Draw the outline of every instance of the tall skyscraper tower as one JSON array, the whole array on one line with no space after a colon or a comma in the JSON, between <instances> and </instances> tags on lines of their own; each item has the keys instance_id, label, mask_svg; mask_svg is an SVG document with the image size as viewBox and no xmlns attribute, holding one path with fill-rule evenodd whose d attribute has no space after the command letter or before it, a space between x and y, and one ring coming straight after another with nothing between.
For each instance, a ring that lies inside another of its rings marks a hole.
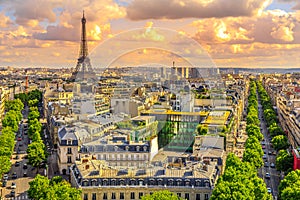
<instances>
[{"instance_id":1,"label":"tall skyscraper tower","mask_svg":"<svg viewBox=\"0 0 300 200\"><path fill-rule=\"evenodd\" d=\"M72 81L78 80L79 81L84 81L96 79L96 75L91 65L90 60L88 56L88 49L86 33L86 19L84 15L84 10L83 12L83 16L81 20L81 25L82 23L81 30L82 30L81 35L81 39L79 56L76 67L75 71L72 73L71 80Z\"/></svg>"}]
</instances>

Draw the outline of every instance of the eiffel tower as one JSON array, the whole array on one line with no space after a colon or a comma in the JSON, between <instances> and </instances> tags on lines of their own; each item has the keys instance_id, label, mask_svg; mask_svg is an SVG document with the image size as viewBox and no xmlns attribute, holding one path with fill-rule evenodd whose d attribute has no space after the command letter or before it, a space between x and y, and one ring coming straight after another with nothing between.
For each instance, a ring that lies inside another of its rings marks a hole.
<instances>
[{"instance_id":1,"label":"eiffel tower","mask_svg":"<svg viewBox=\"0 0 300 200\"><path fill-rule=\"evenodd\" d=\"M83 81L87 81L96 80L96 75L91 65L90 60L88 56L88 50L86 34L86 19L84 15L84 10L83 12L83 16L81 20L82 27L81 38L80 49L79 56L76 67L75 71L73 72L71 77L71 81L74 82L75 80L79 82Z\"/></svg>"}]
</instances>

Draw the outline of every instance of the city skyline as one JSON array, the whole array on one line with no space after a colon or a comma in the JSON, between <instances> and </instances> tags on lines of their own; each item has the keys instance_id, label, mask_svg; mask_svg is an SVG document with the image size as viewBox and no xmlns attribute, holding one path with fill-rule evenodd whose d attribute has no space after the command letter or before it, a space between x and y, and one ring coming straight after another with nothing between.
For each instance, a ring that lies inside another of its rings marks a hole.
<instances>
[{"instance_id":1,"label":"city skyline","mask_svg":"<svg viewBox=\"0 0 300 200\"><path fill-rule=\"evenodd\" d=\"M0 2L1 31L0 36L1 67L9 66L18 67L75 67L79 51L80 33L80 19L82 15L82 10L85 10L87 21L87 35L90 52L102 45L104 41L116 38L123 33L136 29L146 28L144 33L131 39L149 39L167 46L165 42L167 35L156 35L154 27L175 31L189 39L183 40L188 43L191 39L197 41L208 56L217 67L274 67L289 68L298 67L300 44L300 4L295 0L243 0L237 5L234 0L186 1L153 1L135 0L131 1L119 0L91 1L87 2L83 1L44 1L26 0L24 4L17 1L4 1ZM134 49L125 56L124 65L129 65L128 60L133 57L146 63L161 63L162 59L156 51L147 49L147 41L143 40L141 46L145 43L145 48ZM189 57L198 57L197 52L184 49L184 56ZM174 59L172 53L162 55L170 60ZM122 44L128 44L128 38L123 38ZM180 50L169 47L165 49L173 49L175 53ZM99 54L106 53L100 50Z\"/></svg>"}]
</instances>

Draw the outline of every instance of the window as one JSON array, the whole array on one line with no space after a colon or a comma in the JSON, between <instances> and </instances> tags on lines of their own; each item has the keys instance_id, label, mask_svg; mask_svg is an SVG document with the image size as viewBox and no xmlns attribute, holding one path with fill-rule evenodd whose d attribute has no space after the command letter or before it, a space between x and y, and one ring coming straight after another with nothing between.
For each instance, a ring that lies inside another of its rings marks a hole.
<instances>
[{"instance_id":1,"label":"window","mask_svg":"<svg viewBox=\"0 0 300 200\"><path fill-rule=\"evenodd\" d=\"M88 200L88 194L85 193L84 196L83 200Z\"/></svg>"},{"instance_id":2,"label":"window","mask_svg":"<svg viewBox=\"0 0 300 200\"><path fill-rule=\"evenodd\" d=\"M139 192L139 199L141 199L143 195L143 193L141 192Z\"/></svg>"},{"instance_id":3,"label":"window","mask_svg":"<svg viewBox=\"0 0 300 200\"><path fill-rule=\"evenodd\" d=\"M208 194L204 194L204 199L207 200L209 199L209 195Z\"/></svg>"},{"instance_id":4,"label":"window","mask_svg":"<svg viewBox=\"0 0 300 200\"><path fill-rule=\"evenodd\" d=\"M185 193L185 199L188 200L189 200L189 193Z\"/></svg>"},{"instance_id":5,"label":"window","mask_svg":"<svg viewBox=\"0 0 300 200\"><path fill-rule=\"evenodd\" d=\"M131 200L134 200L135 198L135 193L133 192L131 192L130 197Z\"/></svg>"},{"instance_id":6,"label":"window","mask_svg":"<svg viewBox=\"0 0 300 200\"><path fill-rule=\"evenodd\" d=\"M68 139L70 140L67 140L67 145L72 145L72 140Z\"/></svg>"},{"instance_id":7,"label":"window","mask_svg":"<svg viewBox=\"0 0 300 200\"><path fill-rule=\"evenodd\" d=\"M107 200L108 198L107 193L103 193L103 200Z\"/></svg>"},{"instance_id":8,"label":"window","mask_svg":"<svg viewBox=\"0 0 300 200\"><path fill-rule=\"evenodd\" d=\"M196 200L201 200L201 198L200 194L196 194Z\"/></svg>"},{"instance_id":9,"label":"window","mask_svg":"<svg viewBox=\"0 0 300 200\"><path fill-rule=\"evenodd\" d=\"M92 193L92 200L96 200L96 193Z\"/></svg>"},{"instance_id":10,"label":"window","mask_svg":"<svg viewBox=\"0 0 300 200\"><path fill-rule=\"evenodd\" d=\"M72 154L72 150L69 146L67 149L67 154Z\"/></svg>"},{"instance_id":11,"label":"window","mask_svg":"<svg viewBox=\"0 0 300 200\"><path fill-rule=\"evenodd\" d=\"M112 193L112 198L110 199L116 199L116 193Z\"/></svg>"},{"instance_id":12,"label":"window","mask_svg":"<svg viewBox=\"0 0 300 200\"><path fill-rule=\"evenodd\" d=\"M120 198L121 200L125 199L124 193L122 191L120 194Z\"/></svg>"},{"instance_id":13,"label":"window","mask_svg":"<svg viewBox=\"0 0 300 200\"><path fill-rule=\"evenodd\" d=\"M67 159L67 163L72 163L72 159L71 156L68 156Z\"/></svg>"}]
</instances>

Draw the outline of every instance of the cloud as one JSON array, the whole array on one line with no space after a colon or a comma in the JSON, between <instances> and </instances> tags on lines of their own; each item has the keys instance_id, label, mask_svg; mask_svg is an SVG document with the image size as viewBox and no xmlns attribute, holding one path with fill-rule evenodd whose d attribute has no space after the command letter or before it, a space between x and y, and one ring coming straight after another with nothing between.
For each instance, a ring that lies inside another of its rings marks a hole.
<instances>
[{"instance_id":1,"label":"cloud","mask_svg":"<svg viewBox=\"0 0 300 200\"><path fill-rule=\"evenodd\" d=\"M1 18L0 23L0 28L7 28L9 26L13 25L13 23L10 19L10 18L6 16L2 13L0 13L0 20Z\"/></svg>"},{"instance_id":2,"label":"cloud","mask_svg":"<svg viewBox=\"0 0 300 200\"><path fill-rule=\"evenodd\" d=\"M278 44L293 43L295 44L300 43L300 22L298 18L300 13L289 13L279 10L274 10L270 11L265 11L258 17L231 17L219 19L212 18L199 20L194 21L191 25L198 29L193 37L201 44L221 43L238 44L252 43L256 42L263 43Z\"/></svg>"},{"instance_id":3,"label":"cloud","mask_svg":"<svg viewBox=\"0 0 300 200\"><path fill-rule=\"evenodd\" d=\"M169 19L192 18L209 18L213 17L220 18L232 16L234 17L239 16L252 16L259 15L273 0L239 0L239 3L235 0L191 0L187 1L175 0L133 0L127 8L127 17L132 20L159 19Z\"/></svg>"},{"instance_id":4,"label":"cloud","mask_svg":"<svg viewBox=\"0 0 300 200\"><path fill-rule=\"evenodd\" d=\"M82 11L83 9L85 12L85 16L87 20L86 27L88 40L103 40L103 38L111 36L110 20L115 19L121 18L125 16L125 8L119 6L111 0L105 0L99 1L93 0L88 2L83 0L76 2L69 0L67 0L62 7L62 11L58 18L59 23L56 25L49 25L46 30L42 33L38 33L33 36L37 39L44 40L56 40L79 41L80 39Z\"/></svg>"},{"instance_id":5,"label":"cloud","mask_svg":"<svg viewBox=\"0 0 300 200\"><path fill-rule=\"evenodd\" d=\"M55 22L56 20L56 15L53 9L60 5L61 5L62 1L60 0L47 1L45 0L29 0L23 1L17 0L12 3L11 7L14 11L14 15L16 18L16 23L22 25L27 25L32 20L36 20L40 22L42 21Z\"/></svg>"}]
</instances>

